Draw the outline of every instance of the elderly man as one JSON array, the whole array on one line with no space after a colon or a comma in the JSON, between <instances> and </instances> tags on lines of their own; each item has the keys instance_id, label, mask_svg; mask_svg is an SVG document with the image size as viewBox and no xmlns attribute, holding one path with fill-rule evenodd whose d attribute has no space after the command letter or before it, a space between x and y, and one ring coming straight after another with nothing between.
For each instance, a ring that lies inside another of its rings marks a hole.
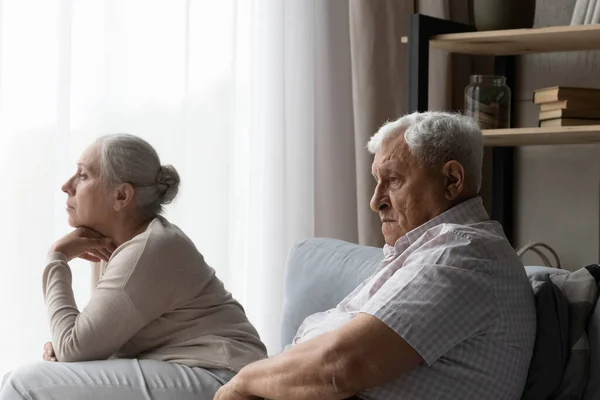
<instances>
[{"instance_id":1,"label":"elderly man","mask_svg":"<svg viewBox=\"0 0 600 400\"><path fill-rule=\"evenodd\" d=\"M308 317L300 328L292 346L276 356L249 365L217 393L215 399L249 399L255 396L271 399L341 399L353 397L378 400L477 399L496 400L519 399L523 391L535 340L536 316L532 290L523 267L498 223L490 220L478 195L481 185L483 145L481 131L473 120L461 115L439 112L413 113L383 126L370 140L368 148L375 156L371 171L377 183L370 207L381 217L385 258L375 273L352 292L334 309Z\"/></svg>"}]
</instances>

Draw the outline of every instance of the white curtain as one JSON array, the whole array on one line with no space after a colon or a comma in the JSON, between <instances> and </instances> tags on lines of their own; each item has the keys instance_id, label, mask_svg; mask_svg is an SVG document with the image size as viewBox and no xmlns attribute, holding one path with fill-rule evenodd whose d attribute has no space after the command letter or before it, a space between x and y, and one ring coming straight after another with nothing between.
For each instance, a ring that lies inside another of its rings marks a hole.
<instances>
[{"instance_id":1,"label":"white curtain","mask_svg":"<svg viewBox=\"0 0 600 400\"><path fill-rule=\"evenodd\" d=\"M40 360L44 342L50 338L41 290L41 275L47 250L54 240L69 232L60 185L73 170L81 151L96 137L105 133L126 132L143 136L155 146L164 163L173 163L183 178L178 200L168 208L167 217L184 229L245 309L272 353L278 351L285 257L293 241L314 236L314 38L315 1L301 0L0 0L0 166L3 194L0 198L3 221L1 246L2 270L0 277L0 374L24 363ZM72 262L75 295L81 309L90 296L91 266L86 262Z\"/></svg>"}]
</instances>

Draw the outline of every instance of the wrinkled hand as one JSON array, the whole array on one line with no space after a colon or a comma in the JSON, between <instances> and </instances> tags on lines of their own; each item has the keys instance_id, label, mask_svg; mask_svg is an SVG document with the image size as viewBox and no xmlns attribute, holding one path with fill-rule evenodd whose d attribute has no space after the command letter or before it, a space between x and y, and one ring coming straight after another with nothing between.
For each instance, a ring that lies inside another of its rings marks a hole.
<instances>
[{"instance_id":1,"label":"wrinkled hand","mask_svg":"<svg viewBox=\"0 0 600 400\"><path fill-rule=\"evenodd\" d=\"M59 239L51 248L50 252L58 252L62 253L66 256L68 261L74 258L81 258L93 262L108 261L108 260L116 248L109 238L92 229L84 227L79 227L72 232Z\"/></svg>"},{"instance_id":2,"label":"wrinkled hand","mask_svg":"<svg viewBox=\"0 0 600 400\"><path fill-rule=\"evenodd\" d=\"M57 359L51 342L47 342L44 346L44 350L43 357L44 361L57 362Z\"/></svg>"},{"instance_id":3,"label":"wrinkled hand","mask_svg":"<svg viewBox=\"0 0 600 400\"><path fill-rule=\"evenodd\" d=\"M213 400L255 400L260 398L255 396L246 395L240 392L236 387L237 382L235 376L231 381L220 388L214 396Z\"/></svg>"}]
</instances>

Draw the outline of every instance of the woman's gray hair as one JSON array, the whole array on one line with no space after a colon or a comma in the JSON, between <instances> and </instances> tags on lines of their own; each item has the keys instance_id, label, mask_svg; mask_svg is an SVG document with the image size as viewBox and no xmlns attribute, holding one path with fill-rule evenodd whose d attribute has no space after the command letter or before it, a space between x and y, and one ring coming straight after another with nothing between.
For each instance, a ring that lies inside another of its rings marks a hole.
<instances>
[{"instance_id":1,"label":"woman's gray hair","mask_svg":"<svg viewBox=\"0 0 600 400\"><path fill-rule=\"evenodd\" d=\"M373 154L378 151L384 140L398 135L404 131L404 138L411 152L422 165L436 169L442 166L450 160L456 160L464 167L467 185L474 184L478 193L481 189L483 154L483 142L482 133L477 123L471 118L461 114L445 112L436 112L432 111L420 113L416 112L402 117L395 121L386 123L371 138L367 146L369 152Z\"/></svg>"},{"instance_id":2,"label":"woman's gray hair","mask_svg":"<svg viewBox=\"0 0 600 400\"><path fill-rule=\"evenodd\" d=\"M130 134L113 134L100 137L97 141L100 145L100 177L112 187L123 183L129 183L134 187L137 204L143 217L151 218L163 212L163 204L168 204L172 202L178 193L180 178L178 173L172 165L161 165L159 157L156 151L148 142L141 138Z\"/></svg>"}]
</instances>

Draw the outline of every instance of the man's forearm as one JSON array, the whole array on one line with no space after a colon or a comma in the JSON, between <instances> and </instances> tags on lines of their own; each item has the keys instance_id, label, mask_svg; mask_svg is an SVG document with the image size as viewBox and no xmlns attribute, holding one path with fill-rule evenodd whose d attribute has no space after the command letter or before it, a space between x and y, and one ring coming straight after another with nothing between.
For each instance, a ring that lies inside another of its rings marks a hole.
<instances>
[{"instance_id":1,"label":"man's forearm","mask_svg":"<svg viewBox=\"0 0 600 400\"><path fill-rule=\"evenodd\" d=\"M383 322L371 315L360 313L348 324L303 343L297 345L277 356L257 362L246 367L225 387L247 398L254 396L275 400L334 399L345 399L370 388L376 387L400 376L424 361L419 353ZM222 397L228 399L237 397Z\"/></svg>"},{"instance_id":2,"label":"man's forearm","mask_svg":"<svg viewBox=\"0 0 600 400\"><path fill-rule=\"evenodd\" d=\"M291 400L310 399L342 399L352 396L342 381L345 374L345 362L340 354L336 354L335 345L327 340L326 334L317 341L310 341L296 346L276 356L252 364L242 369L236 378L236 388L243 394L252 395L274 400L281 399Z\"/></svg>"}]
</instances>

